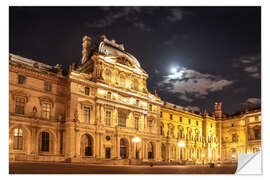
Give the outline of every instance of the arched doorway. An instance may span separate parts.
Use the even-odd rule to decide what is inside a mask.
[[[92,136],[91,136],[88,134],[84,134],[81,138],[81,146],[80,153],[81,151],[81,156],[93,156],[93,140]]]
[[[148,145],[148,159],[154,159],[154,147],[152,142],[151,141]]]
[[[128,157],[128,141],[126,139],[122,138],[120,141],[120,157],[123,159],[127,159]]]
[[[161,148],[161,152],[162,160],[165,161],[166,159],[166,148],[164,144],[162,144]]]

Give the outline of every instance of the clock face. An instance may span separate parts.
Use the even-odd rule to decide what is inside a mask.
[[[109,141],[111,139],[110,136],[106,136],[106,140]]]

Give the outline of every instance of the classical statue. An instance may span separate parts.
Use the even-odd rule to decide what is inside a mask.
[[[91,45],[91,38],[89,36],[85,36],[83,37],[82,46],[82,58],[81,62],[82,64],[87,61],[90,55],[91,49],[90,51]]]
[[[75,110],[74,115],[74,122],[79,122],[78,115],[78,110]]]
[[[36,117],[37,111],[37,109],[35,105],[32,110],[33,114],[33,117]]]
[[[102,62],[97,62],[96,67],[96,76],[98,79],[102,79]]]

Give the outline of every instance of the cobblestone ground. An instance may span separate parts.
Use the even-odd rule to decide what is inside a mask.
[[[236,165],[225,165],[218,167],[210,168],[207,166],[193,166],[189,165],[183,166],[152,166],[154,167],[146,166],[114,166],[104,165],[82,164],[58,163],[48,163],[26,162],[11,162],[9,165],[9,173],[12,174],[234,174],[237,168]]]

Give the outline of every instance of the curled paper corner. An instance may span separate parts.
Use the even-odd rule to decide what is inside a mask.
[[[238,162],[237,169],[235,173],[237,175],[260,175],[262,174],[261,157],[261,150],[255,153],[249,153],[245,154],[239,153],[238,156]]]

